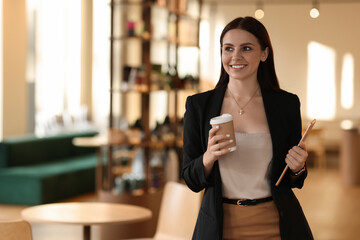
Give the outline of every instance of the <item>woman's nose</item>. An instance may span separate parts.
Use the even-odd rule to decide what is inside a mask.
[[[243,57],[241,53],[234,53],[232,57],[232,59],[235,59],[233,60],[238,59],[243,59]]]
[[[242,54],[240,50],[237,50],[233,52],[233,54],[232,58],[235,59],[242,59],[243,58]]]

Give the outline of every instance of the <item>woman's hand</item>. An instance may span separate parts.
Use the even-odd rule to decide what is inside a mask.
[[[308,156],[308,152],[306,151],[306,147],[305,143],[301,141],[299,145],[300,146],[295,146],[289,150],[288,155],[287,153],[286,158],[285,160],[287,164],[294,174],[295,173],[299,171],[303,168],[304,168],[306,160]]]
[[[229,148],[233,141],[233,140],[230,139],[230,135],[229,134],[223,135],[215,135],[219,128],[219,126],[215,126],[217,127],[212,127],[209,132],[208,144],[207,151],[204,153],[203,158],[203,163],[205,170],[205,174],[207,178],[210,173],[212,168],[215,161],[220,157],[230,152]]]

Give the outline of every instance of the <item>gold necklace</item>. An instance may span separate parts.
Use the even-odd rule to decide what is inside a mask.
[[[231,96],[234,100],[239,108],[238,113],[240,114],[238,115],[243,115],[245,112],[244,108],[245,110],[245,108],[248,104],[255,96],[259,88],[259,86],[258,86],[254,93],[251,97],[245,104],[242,108],[239,103],[238,103],[236,99],[230,90],[229,86],[228,88],[227,88]]]

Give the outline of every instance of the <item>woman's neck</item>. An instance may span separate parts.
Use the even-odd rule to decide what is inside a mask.
[[[247,81],[245,82],[237,80],[229,80],[228,87],[229,88],[230,88],[235,98],[239,98],[248,97],[252,96],[257,89],[259,88],[259,84],[257,80],[253,81]]]

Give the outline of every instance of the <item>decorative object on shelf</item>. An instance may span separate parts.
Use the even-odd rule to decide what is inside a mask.
[[[135,36],[135,22],[133,21],[128,21],[127,24],[127,35],[130,36]]]
[[[168,0],[158,0],[156,1],[159,6],[166,7],[167,1]]]

